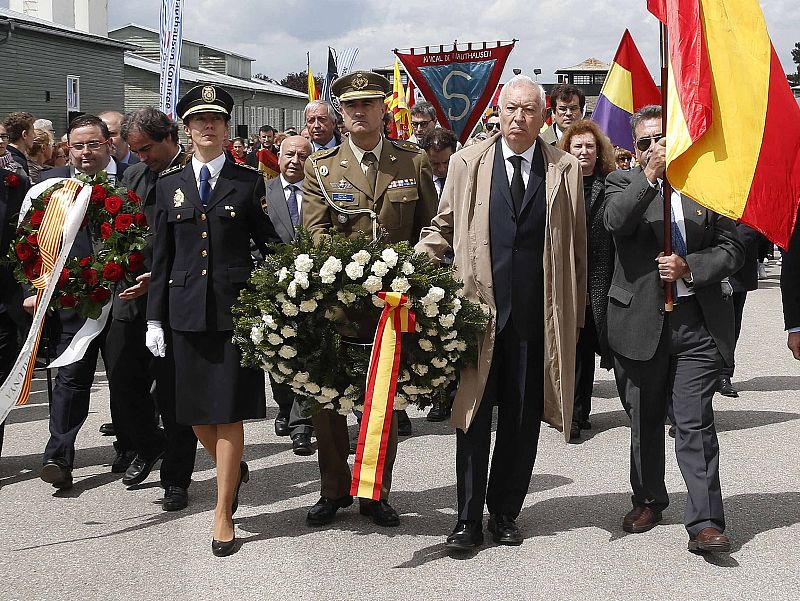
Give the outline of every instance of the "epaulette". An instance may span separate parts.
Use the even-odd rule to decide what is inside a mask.
[[[415,143],[402,140],[392,139],[388,139],[392,144],[398,148],[409,151],[417,153],[421,153],[422,149]]]
[[[159,173],[159,177],[167,176],[172,174],[183,170],[184,166],[182,165],[176,165],[174,166],[169,168]]]
[[[321,149],[313,153],[308,157],[314,160],[318,160],[319,159],[333,154],[340,147],[335,146],[327,149]]]
[[[260,173],[260,170],[256,167],[243,163],[237,163],[233,162],[232,164],[238,168],[242,168],[259,173]]]

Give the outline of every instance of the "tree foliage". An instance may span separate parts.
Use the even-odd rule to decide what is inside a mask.
[[[295,73],[288,73],[284,78],[279,81],[279,85],[302,92],[307,92],[308,88],[307,79],[307,70]],[[321,91],[323,80],[321,77],[314,77],[317,89]]]
[[[798,65],[795,73],[787,74],[787,78],[788,78],[791,85],[800,85],[800,42],[797,42],[794,47],[791,51],[793,62]]]

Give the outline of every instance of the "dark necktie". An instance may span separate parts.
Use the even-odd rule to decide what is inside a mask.
[[[521,164],[522,166],[523,157],[519,155],[513,155],[507,159],[512,163],[514,169],[510,189],[516,215],[520,214],[525,192],[525,186],[523,178]]]
[[[211,176],[210,171],[207,165],[203,165],[200,171],[200,176],[199,195],[203,206],[207,206],[212,194],[212,189],[210,183]]]
[[[364,153],[361,163],[367,166],[366,177],[369,184],[372,196],[374,197],[378,170],[377,163],[377,158],[375,154],[371,152]]]
[[[297,186],[291,184],[286,187],[289,189],[289,194],[287,202],[289,213],[293,226],[298,226],[300,221],[297,194]]]
[[[671,229],[672,249],[673,253],[685,258],[687,253],[687,247],[676,220],[674,211],[671,204]],[[673,282],[673,298],[678,298],[677,284]]]
[[[436,178],[435,181],[438,194],[438,197],[441,198],[441,197],[445,183],[445,178]]]

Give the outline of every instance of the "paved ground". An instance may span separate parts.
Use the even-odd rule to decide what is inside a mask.
[[[14,410],[9,418],[4,455],[0,463],[0,600],[22,599],[491,599],[797,599],[800,595],[800,505],[798,453],[800,433],[800,367],[785,347],[775,266],[770,268],[770,278],[748,298],[735,382],[742,394],[739,399],[716,398],[725,509],[735,550],[729,556],[703,557],[687,553],[682,517],[686,491],[672,456],[667,459],[667,482],[672,501],[663,525],[642,535],[626,535],[621,529],[621,516],[629,509],[628,452],[629,430],[610,373],[598,373],[592,431],[582,444],[566,446],[557,431],[545,429],[528,498],[519,521],[527,538],[520,548],[488,545],[473,556],[452,559],[441,545],[454,524],[454,438],[448,425],[427,423],[422,413],[412,412],[415,435],[401,441],[391,500],[403,517],[400,528],[381,530],[349,508],[330,528],[310,529],[304,523],[306,509],[319,497],[316,457],[294,457],[285,439],[274,437],[271,419],[246,424],[246,454],[252,473],[236,517],[237,535],[245,541],[234,556],[216,559],[209,551],[214,490],[213,472],[202,450],[187,511],[165,514],[156,503],[161,493],[154,475],[138,490],[126,490],[107,466],[114,455],[109,440],[98,435],[98,426],[109,419],[107,389],[101,377],[92,399],[92,412],[79,437],[74,489],[59,494],[37,477],[47,433],[46,395],[38,393],[27,407]]]

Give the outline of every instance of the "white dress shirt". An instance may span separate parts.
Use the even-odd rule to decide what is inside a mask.
[[[111,183],[116,183],[117,179],[117,164],[112,156],[105,168],[101,170],[106,173]],[[78,168],[74,168],[74,174],[83,174]]]
[[[192,164],[198,189],[199,191],[200,179],[200,172],[204,164],[208,167],[210,174],[209,183],[213,191],[217,182],[220,173],[225,163],[226,158],[224,153],[219,155],[219,156],[207,163],[201,162],[195,155],[192,159]]]
[[[300,224],[302,224],[302,215],[303,193],[303,185],[304,181],[303,179],[293,184],[287,181],[281,173],[279,176],[285,199],[288,207],[288,200],[291,192],[288,186],[292,185],[296,187],[295,195],[297,200],[298,210],[298,214],[300,218]]]
[[[513,176],[514,167],[509,158],[513,156],[522,156],[521,168],[523,181],[526,189],[528,184],[536,141],[526,150],[522,154],[518,155],[507,145],[505,139],[501,138],[501,143],[508,181],[510,187]]]

